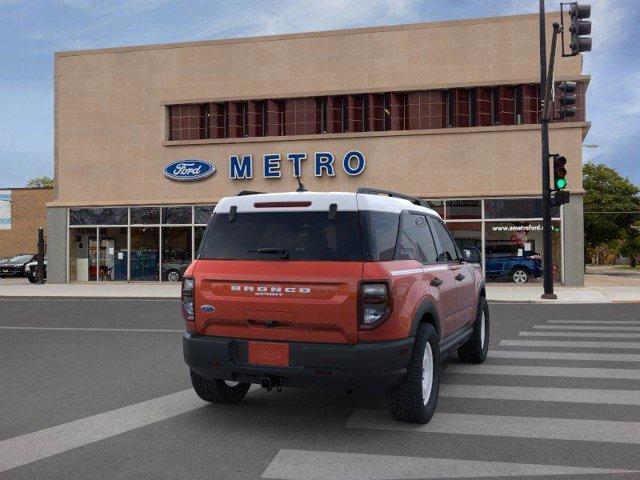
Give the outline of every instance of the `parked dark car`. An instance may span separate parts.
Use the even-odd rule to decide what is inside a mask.
[[[519,284],[525,283],[535,278],[539,278],[543,275],[542,262],[542,257],[538,254],[534,252],[525,252],[524,256],[498,254],[488,256],[486,260],[486,279],[507,279]]]
[[[29,263],[36,259],[36,255],[32,254],[21,254],[10,258],[10,259],[0,264],[0,278],[9,277],[24,277],[25,273],[25,266]]]
[[[163,260],[162,273],[162,278],[164,281],[177,282],[182,280],[184,272],[191,263],[191,260],[185,261],[175,260],[164,262]]]

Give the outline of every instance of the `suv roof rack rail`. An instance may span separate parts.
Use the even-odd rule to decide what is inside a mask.
[[[245,190],[238,192],[236,196],[241,196],[254,195],[266,193],[264,192],[254,191],[246,190]]]
[[[385,195],[390,197],[399,198],[407,200],[416,205],[432,209],[433,207],[430,203],[425,200],[419,198],[404,194],[396,192],[381,189],[366,187],[360,187],[357,191],[358,195],[359,194]]]

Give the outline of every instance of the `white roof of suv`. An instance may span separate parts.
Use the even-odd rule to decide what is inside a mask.
[[[362,210],[396,212],[407,210],[420,211],[438,217],[438,213],[432,209],[417,205],[406,199],[383,195],[345,192],[285,192],[283,193],[265,193],[226,197],[220,200],[215,209],[215,213],[228,213],[233,205],[237,208],[237,212],[252,212],[269,210],[270,211],[328,211],[331,204],[337,204],[338,211],[353,211]]]

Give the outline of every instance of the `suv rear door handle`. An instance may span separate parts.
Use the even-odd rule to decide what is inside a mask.
[[[434,287],[438,287],[444,283],[440,278],[436,277],[430,281],[430,285]]]
[[[460,273],[459,274],[455,276],[455,280],[460,281],[462,281],[465,277],[466,276]]]

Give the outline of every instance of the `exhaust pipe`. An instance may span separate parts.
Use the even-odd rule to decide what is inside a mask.
[[[267,390],[267,391],[271,391],[274,387],[279,392],[283,391],[282,390],[282,383],[280,378],[276,377],[265,377],[261,379],[261,387]]]

